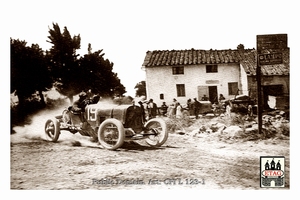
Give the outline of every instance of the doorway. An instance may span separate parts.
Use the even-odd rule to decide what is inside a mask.
[[[218,95],[217,86],[208,86],[209,96],[209,100],[211,103],[218,102]]]

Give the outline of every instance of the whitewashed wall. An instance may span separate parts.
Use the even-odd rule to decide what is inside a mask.
[[[146,79],[147,99],[152,98],[159,106],[164,100],[167,104],[167,105],[171,103],[173,98],[176,98],[182,104],[186,103],[187,99],[191,98],[198,97],[198,86],[217,86],[218,90],[218,95],[223,94],[226,99],[233,97],[228,95],[228,82],[238,82],[240,88],[241,84],[241,77],[240,66],[237,64],[218,64],[218,73],[206,73],[206,69],[205,65],[189,65],[184,67],[184,75],[172,75],[172,66],[163,66],[147,67],[145,68],[146,74]],[[177,97],[176,84],[185,84],[186,97]],[[164,94],[164,98],[162,101],[160,98],[160,94]]]

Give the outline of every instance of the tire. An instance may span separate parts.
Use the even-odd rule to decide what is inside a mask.
[[[145,123],[145,128],[147,129],[156,131],[159,134],[155,136],[153,135],[148,136],[145,140],[148,145],[155,147],[159,147],[163,145],[166,141],[168,138],[168,134],[165,121],[163,119],[159,118],[154,118]]]
[[[98,139],[101,145],[105,148],[109,150],[114,150],[122,146],[124,142],[125,138],[125,132],[123,124],[118,120],[114,119],[108,119],[101,123],[101,124],[98,131]]]
[[[45,124],[45,131],[46,139],[49,141],[56,142],[58,140],[60,133],[60,125],[59,121],[55,118],[51,119],[48,119]]]

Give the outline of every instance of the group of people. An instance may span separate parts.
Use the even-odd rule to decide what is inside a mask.
[[[224,94],[220,94],[218,99],[216,96],[212,103],[218,103],[226,99],[225,98],[223,95]],[[202,98],[201,97],[201,101],[209,101],[209,98],[204,94]]]
[[[220,108],[225,110],[226,105],[225,102],[225,96],[224,98],[223,94],[220,94],[219,98],[217,99],[219,100],[215,100],[212,105],[212,109],[214,113],[219,109],[220,109]]]
[[[156,103],[153,102],[153,99],[150,99],[147,103],[147,101],[142,102],[140,101],[138,102],[142,108],[143,112],[145,113],[143,118],[147,120],[154,118],[158,115],[162,116],[166,116],[172,118],[182,118],[183,116],[183,112],[186,110],[189,114],[192,109],[194,114],[195,113],[197,119],[200,110],[201,104],[196,98],[192,99],[194,100],[193,103],[191,99],[188,100],[186,105],[182,105],[174,98],[172,103],[168,106],[164,101],[160,107],[158,107]]]
[[[187,100],[186,105],[181,105],[174,97],[173,102],[169,107],[167,116],[171,118],[178,118],[182,118],[183,116],[183,111],[187,111],[188,115],[195,115],[196,119],[200,118],[199,117],[201,107],[201,103],[197,98],[189,99]],[[207,98],[204,94],[204,97],[200,100],[202,101],[206,101],[209,100],[205,98]]]
[[[188,99],[185,105],[180,104],[175,98],[174,98],[172,103],[170,105],[166,105],[166,102],[163,102],[161,106],[159,108],[156,103],[153,102],[153,99],[151,99],[147,102],[142,103],[141,100],[139,103],[144,110],[147,116],[144,118],[150,119],[155,117],[158,115],[166,116],[172,118],[182,118],[184,113],[182,112],[187,111],[188,116],[189,115],[194,115],[198,120],[199,116],[201,107],[201,103],[200,101],[209,101],[209,98],[205,95],[203,95],[203,96],[199,102],[197,98],[189,99]],[[225,98],[225,97],[221,93],[216,103],[224,102]]]
[[[152,99],[148,100],[150,101],[142,101],[144,102],[140,101],[138,102],[140,106],[142,109],[142,116],[144,121],[154,118],[158,115],[160,115],[160,112],[158,108],[156,103],[152,101],[154,100]]]

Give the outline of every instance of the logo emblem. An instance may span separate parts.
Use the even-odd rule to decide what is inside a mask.
[[[261,175],[260,181],[261,187],[284,187],[285,180],[284,179],[285,176],[284,171],[284,162],[285,160],[284,156],[261,156],[260,159],[260,172],[261,170],[260,177]]]

